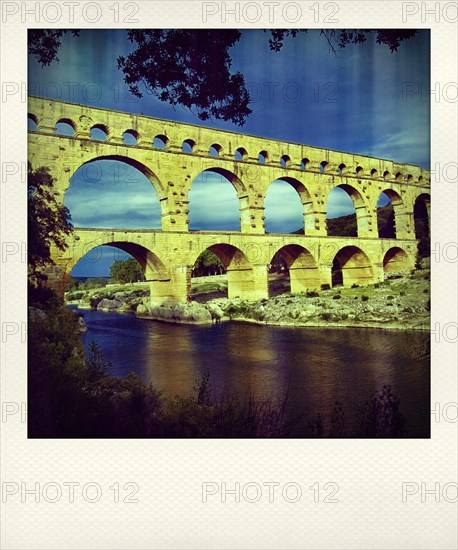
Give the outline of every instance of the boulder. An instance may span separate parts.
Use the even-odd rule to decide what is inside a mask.
[[[169,306],[152,303],[147,308],[144,304],[140,304],[137,308],[137,315],[141,315],[148,316],[154,319],[173,322],[194,323],[203,324],[212,323],[212,315],[208,309],[203,305],[196,302],[191,302],[189,303],[177,303],[179,304]]]
[[[120,308],[122,304],[120,301],[114,299],[112,300],[104,298],[99,303],[97,307],[98,310],[116,310]]]

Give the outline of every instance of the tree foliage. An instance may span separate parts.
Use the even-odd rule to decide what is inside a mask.
[[[30,162],[28,168],[28,270],[29,278],[32,283],[37,284],[47,278],[42,272],[44,268],[53,264],[51,256],[51,248],[55,247],[62,251],[66,249],[66,238],[73,230],[70,213],[66,207],[56,201],[53,191],[54,181],[47,168],[41,167],[34,171]]]
[[[410,29],[383,29],[379,30],[371,29],[341,29],[337,30],[333,29],[324,29],[320,31],[327,43],[330,51],[335,53],[349,45],[355,45],[365,43],[370,36],[375,36],[376,43],[382,45],[386,45],[392,53],[396,52],[402,42],[413,37],[418,31]],[[271,33],[271,37],[268,42],[271,50],[277,52],[281,50],[287,37],[296,37],[300,32],[307,33],[308,29],[294,29],[290,30],[280,29],[275,29],[270,31],[264,31]]]
[[[33,55],[42,66],[49,66],[54,61],[59,61],[57,55],[61,45],[62,39],[64,35],[71,32],[74,37],[79,36],[79,30],[54,30],[30,29],[28,37],[28,50],[29,54]]]
[[[190,109],[202,120],[220,119],[242,125],[252,110],[248,107],[249,97],[243,76],[240,72],[230,73],[231,61],[229,50],[240,38],[241,34],[236,30],[200,30],[177,29],[168,31],[158,30],[128,30],[129,40],[136,45],[136,49],[125,57],[118,57],[118,66],[124,73],[124,79],[133,95],[142,97],[141,86],[149,93],[155,95],[160,101],[167,102],[174,106],[181,105]]]
[[[225,273],[225,269],[223,264],[217,255],[211,251],[207,249],[202,252],[196,261],[192,273],[193,277],[207,276]]]
[[[122,284],[145,280],[143,271],[139,263],[134,258],[130,258],[124,261],[120,260],[115,261],[110,268],[110,277],[115,281]]]
[[[141,98],[144,92],[154,95],[160,101],[190,109],[201,120],[218,119],[232,122],[242,127],[251,113],[249,92],[246,87],[244,77],[240,72],[231,72],[232,59],[229,50],[242,38],[240,31],[232,29],[207,30],[199,29],[174,29],[170,30],[150,29],[137,29],[127,31],[128,38],[136,48],[126,56],[118,55],[117,66],[124,74],[124,79],[132,94]],[[351,44],[361,44],[373,35],[378,44],[386,45],[393,54],[402,42],[413,37],[418,32],[410,29],[365,29],[339,30],[328,29],[320,31],[333,54]],[[35,57],[41,65],[45,66],[58,59],[57,55],[64,35],[70,32],[75,36],[80,35],[78,30],[34,30],[29,31],[29,54]],[[296,37],[299,33],[308,33],[307,29],[275,29],[264,32],[269,33],[268,44],[272,52],[279,52],[287,39]]]

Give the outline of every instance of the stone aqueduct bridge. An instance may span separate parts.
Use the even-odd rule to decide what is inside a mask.
[[[275,253],[281,250],[289,266],[292,293],[331,283],[331,271],[335,257],[341,267],[344,285],[365,284],[383,280],[387,272],[413,269],[417,248],[414,224],[414,205],[423,200],[429,215],[430,173],[418,166],[247,135],[36,97],[29,97],[28,115],[37,125],[36,130],[29,132],[29,159],[34,167],[47,166],[56,181],[56,198],[62,203],[71,178],[78,168],[93,161],[107,159],[122,161],[140,170],[151,181],[161,205],[161,230],[77,229],[70,238],[66,252],[52,251],[55,263],[53,283],[62,290],[72,268],[90,250],[100,245],[111,245],[129,253],[139,261],[151,286],[151,300],[160,303],[182,302],[190,296],[192,266],[202,251],[208,248],[219,256],[227,269],[229,297],[263,298],[268,296],[268,267]],[[188,231],[188,197],[193,179],[203,171],[215,172],[227,178],[235,188],[240,204],[240,232]],[[304,209],[304,234],[265,234],[264,201],[269,185],[277,179],[284,180],[296,190]],[[326,210],[328,195],[336,186],[343,189],[351,196],[356,209],[358,237],[327,237]],[[396,239],[378,238],[377,203],[381,192],[385,192],[391,199],[395,214]],[[72,125],[74,136],[56,135],[56,125],[59,121]],[[92,128],[102,129],[107,134],[107,141],[91,140]],[[136,139],[136,145],[125,145],[122,138],[126,131]],[[164,148],[153,147],[156,136],[163,142]]]

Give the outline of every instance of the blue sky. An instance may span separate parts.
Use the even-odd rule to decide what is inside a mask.
[[[259,30],[244,30],[240,41],[231,49],[232,69],[243,72],[252,100],[252,113],[242,128],[228,122],[215,122],[214,127],[283,140],[385,158],[429,167],[429,98],[419,93],[404,95],[405,86],[429,89],[430,75],[430,33],[426,30],[401,45],[397,53],[391,54],[388,48],[372,41],[340,50],[336,56],[329,52],[324,38],[315,30],[288,40],[278,54],[268,49],[268,35]],[[196,124],[202,124],[191,112],[162,103],[146,93],[140,100],[130,95],[116,66],[116,57],[133,49],[123,30],[83,30],[79,38],[66,37],[59,53],[59,62],[43,69],[34,59],[29,60],[29,93],[36,95]],[[75,226],[87,227],[159,228],[160,208],[150,183],[139,173],[129,172],[128,177],[114,178],[126,171],[125,165],[99,161],[97,165],[75,172],[65,198]],[[194,180],[190,197],[190,229],[239,229],[238,203],[232,185],[217,175]],[[302,225],[301,206],[298,197],[287,184],[275,183],[270,188],[266,200],[267,231],[292,232]],[[75,275],[104,275],[112,261],[113,253],[107,248],[99,262],[76,266]],[[336,191],[328,204],[328,218],[352,212],[352,202],[345,193]]]

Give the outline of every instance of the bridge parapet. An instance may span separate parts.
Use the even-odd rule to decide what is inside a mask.
[[[183,153],[183,142],[193,143],[191,154],[208,158],[210,147],[216,145],[219,150],[219,157],[225,160],[258,165],[258,157],[261,152],[266,152],[264,166],[281,167],[281,159],[288,158],[283,169],[299,172],[309,171],[379,181],[394,181],[411,185],[429,186],[430,182],[430,172],[417,165],[396,163],[390,160],[343,152],[211,128],[89,106],[30,96],[28,106],[29,115],[36,123],[38,132],[54,135],[57,122],[66,122],[72,126],[75,132],[74,137],[82,139],[90,139],[91,128],[102,128],[107,134],[109,143],[122,145],[124,132],[130,132],[137,140],[138,147],[153,148],[153,140],[157,137],[163,138],[166,152]],[[240,159],[236,161],[236,151],[244,150]]]

